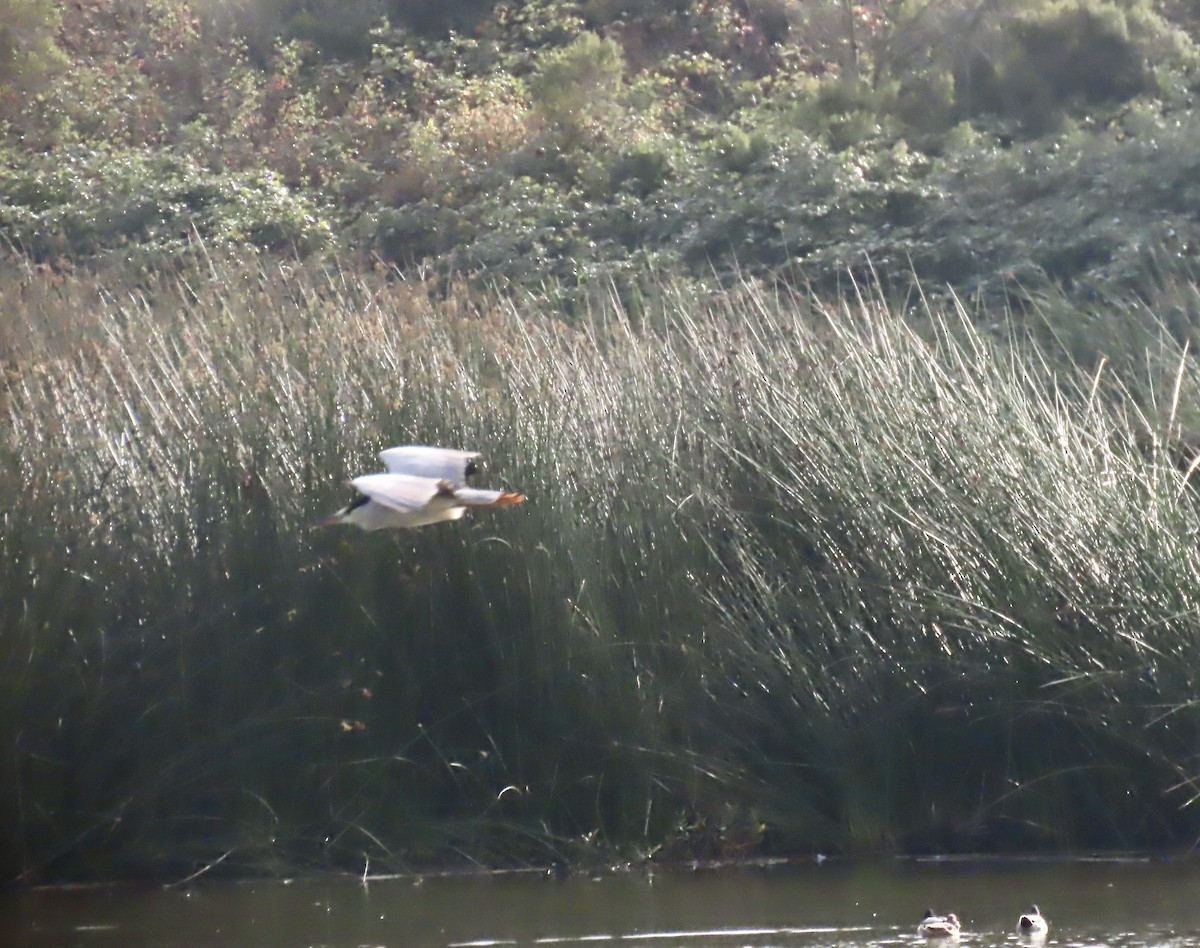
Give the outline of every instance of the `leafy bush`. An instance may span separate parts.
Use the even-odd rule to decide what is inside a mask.
[[[1123,102],[1153,90],[1157,80],[1149,62],[1161,69],[1195,68],[1197,54],[1186,37],[1152,12],[1148,5],[1092,0],[1083,3],[1072,1],[1041,4],[1004,24],[987,50],[973,56],[958,73],[958,101],[965,115],[989,112],[1016,118],[1033,132],[1052,127],[1058,111],[1075,112],[1101,104]]]
[[[0,182],[0,225],[11,244],[38,260],[111,256],[124,257],[140,265],[186,253],[196,239],[212,247],[245,245],[306,253],[330,240],[330,229],[320,210],[287,188],[268,172],[213,174],[182,158],[160,151],[98,151],[62,148],[38,162],[14,163]]]
[[[614,41],[586,31],[568,45],[547,52],[539,58],[535,73],[528,79],[528,87],[533,100],[551,122],[563,126],[578,126],[593,122],[603,122],[616,105],[616,99],[623,85],[623,59],[621,47]]]
[[[62,67],[67,59],[54,43],[55,7],[49,0],[0,0],[0,117],[9,117],[15,114],[19,96],[34,86],[47,72]]]
[[[156,1],[136,11],[119,4],[74,4],[63,9],[63,36],[71,63],[28,96],[8,128],[3,213],[9,239],[41,260],[69,253],[82,263],[96,255],[179,253],[193,229],[207,241],[249,241],[294,252],[333,248],[429,268],[446,280],[462,268],[486,280],[553,279],[557,289],[680,262],[701,274],[754,272],[836,289],[850,270],[905,288],[916,273],[934,293],[946,284],[1002,301],[1055,284],[1081,290],[1113,279],[1132,286],[1153,247],[1170,243],[1184,259],[1194,254],[1189,161],[1173,149],[1191,147],[1190,96],[1196,55],[1182,30],[1142,0],[993,4],[970,0],[856,5],[713,1],[702,4],[534,2],[495,6],[470,33],[425,34],[380,22],[369,30],[371,54],[346,62],[321,37],[333,7],[285,2],[255,10],[276,26],[243,43],[220,18]],[[310,39],[277,41],[289,16],[310,17]],[[374,6],[364,2],[347,11],[346,28],[361,28]],[[1107,84],[1090,81],[1101,58]],[[76,173],[99,191],[71,183]]]

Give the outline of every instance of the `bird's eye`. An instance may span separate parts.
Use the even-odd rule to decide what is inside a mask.
[[[478,466],[475,460],[472,459],[467,461],[465,469],[465,476],[470,477],[478,472]]]

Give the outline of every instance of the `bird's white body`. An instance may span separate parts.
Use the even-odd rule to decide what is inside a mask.
[[[1047,921],[1041,914],[1036,904],[1031,907],[1030,912],[1020,915],[1017,926],[1018,933],[1033,938],[1044,937],[1048,932],[1049,925]]]
[[[411,528],[461,518],[469,507],[490,507],[517,504],[524,501],[524,495],[508,491],[476,489],[466,486],[466,478],[475,472],[478,453],[427,446],[401,446],[384,450],[380,455],[388,471],[360,476],[349,481],[357,495],[352,503],[324,521],[324,525],[347,524],[368,531],[395,528]]]
[[[960,924],[956,915],[952,913],[942,916],[937,915],[930,909],[916,930],[918,935],[930,939],[945,939],[958,938],[960,934]]]

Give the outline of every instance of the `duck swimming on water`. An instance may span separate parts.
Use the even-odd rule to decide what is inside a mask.
[[[1040,913],[1038,906],[1034,904],[1029,912],[1020,915],[1017,926],[1017,930],[1020,934],[1032,937],[1046,936],[1048,929],[1048,922]]]
[[[367,531],[394,528],[413,528],[462,517],[468,508],[509,506],[524,502],[524,495],[512,491],[479,489],[466,486],[467,478],[476,472],[479,453],[431,446],[408,445],[390,448],[379,453],[387,472],[362,475],[349,481],[356,494],[351,503],[322,522],[321,527],[346,523]]]
[[[918,935],[931,939],[957,938],[960,933],[960,924],[956,915],[952,913],[942,916],[937,915],[933,910],[929,909],[917,930]]]

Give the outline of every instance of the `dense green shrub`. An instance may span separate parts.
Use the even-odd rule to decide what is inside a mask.
[[[668,264],[731,276],[749,271],[830,288],[873,269],[889,285],[910,286],[916,273],[933,293],[946,285],[1003,302],[1053,284],[1081,291],[1115,280],[1126,286],[1146,281],[1137,268],[1161,246],[1184,260],[1195,254],[1190,109],[1196,55],[1180,23],[1142,0],[892,3],[576,3],[551,0],[442,11],[472,25],[471,32],[415,32],[403,18],[373,20],[373,3],[351,4],[336,23],[330,4],[281,2],[199,13],[179,4],[77,4],[62,9],[63,67],[26,96],[5,128],[4,239],[40,259],[67,254],[79,263],[114,253],[142,259],[179,253],[193,232],[210,242],[244,241],[294,252],[333,249],[424,268],[444,280],[463,270],[486,281],[554,280],[555,288]],[[347,60],[336,32],[367,34],[370,49]],[[235,28],[240,16],[262,21],[244,41]]]
[[[592,32],[585,32],[568,45],[545,53],[538,61],[536,70],[527,83],[534,101],[552,123],[565,126],[604,121],[615,107],[623,82],[623,60],[620,46],[614,40],[602,38]]]
[[[452,4],[434,0],[269,0],[242,0],[223,4],[207,14],[220,34],[244,38],[249,41],[256,57],[264,61],[278,40],[299,40],[312,44],[325,55],[340,59],[364,59],[371,54],[373,31],[385,20],[416,35],[433,39],[442,38],[450,30],[470,34],[485,19],[495,5],[489,0],[456,0]]]
[[[1154,90],[1157,80],[1155,70],[1192,69],[1198,64],[1195,49],[1184,35],[1154,13],[1148,4],[1091,0],[1083,2],[1070,1],[1039,4],[1002,25],[989,45],[968,59],[958,73],[957,99],[964,114],[992,113],[1015,118],[1034,133],[1053,127],[1059,112],[1075,113],[1103,104],[1120,103]]]
[[[142,265],[184,253],[196,239],[211,246],[247,246],[308,253],[330,240],[329,226],[321,211],[267,172],[212,174],[183,157],[160,151],[94,150],[78,148],[61,149],[39,161],[12,162],[0,183],[0,228],[11,245],[38,260],[117,256]]]
[[[67,59],[55,44],[53,32],[56,24],[54,5],[48,0],[1,0],[0,5],[0,117],[11,117],[16,111],[18,97],[32,88],[49,71],[63,66]]]

